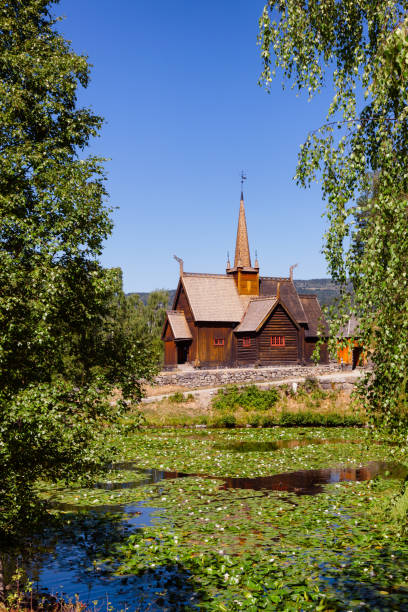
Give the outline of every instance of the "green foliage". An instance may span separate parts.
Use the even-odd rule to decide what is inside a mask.
[[[300,385],[299,384],[299,388],[309,393],[312,392],[320,392],[321,390],[319,383],[317,379],[313,377],[307,377],[304,382]]]
[[[186,403],[194,400],[194,398],[192,394],[188,394],[186,397],[182,392],[177,392],[172,395],[171,395],[166,399],[172,403]]]
[[[33,492],[33,485],[38,478],[61,479],[68,481],[85,473],[89,476],[99,471],[110,458],[112,450],[111,445],[106,442],[107,429],[106,424],[114,421],[124,408],[120,404],[113,408],[103,395],[103,380],[99,389],[92,386],[76,388],[70,383],[61,381],[50,383],[31,384],[16,394],[5,404],[6,409],[1,412],[0,435],[0,473],[2,512],[1,517],[1,529],[7,533],[23,527],[26,522],[31,522],[38,512],[38,501]]]
[[[236,418],[234,414],[227,412],[217,417],[214,422],[214,426],[224,428],[232,428],[236,427]]]
[[[403,486],[401,491],[396,495],[392,501],[392,506],[391,513],[396,522],[401,526],[404,533],[406,536],[408,525],[408,484],[406,479]]]
[[[77,88],[89,84],[89,68],[86,57],[76,55],[57,31],[49,10],[54,0],[14,0],[2,4],[0,15],[0,320],[0,531],[11,532],[33,520],[40,506],[32,491],[33,482],[41,476],[54,479],[100,468],[107,456],[100,441],[104,429],[126,406],[120,402],[113,406],[109,400],[114,387],[121,387],[124,396],[137,401],[141,395],[141,379],[149,379],[156,370],[154,352],[145,339],[138,337],[135,330],[125,330],[118,317],[123,294],[120,275],[114,270],[104,270],[98,263],[104,241],[112,230],[110,211],[104,203],[106,196],[103,160],[93,156],[84,157],[81,152],[102,126],[102,119],[86,108],[77,108]]]
[[[263,427],[271,427],[275,425],[276,425],[276,417],[273,416],[269,414],[266,415],[261,417],[260,422],[260,423],[262,426]]]
[[[324,249],[333,280],[341,287],[340,301],[331,313],[332,352],[336,349],[336,335],[353,312],[360,321],[358,337],[374,367],[374,372],[366,377],[360,388],[365,404],[375,415],[376,421],[396,430],[407,427],[408,419],[398,400],[405,389],[405,376],[408,369],[408,252],[407,211],[408,176],[407,165],[408,139],[408,0],[386,0],[382,2],[338,0],[311,0],[307,2],[268,0],[260,20],[260,39],[264,68],[261,79],[268,89],[277,72],[281,73],[284,81],[301,91],[307,91],[311,98],[325,86],[333,91],[333,98],[321,128],[309,134],[300,151],[296,179],[300,185],[306,186],[313,180],[320,179],[327,206],[328,227]]]
[[[150,345],[156,356],[157,361],[161,363],[163,356],[163,344],[161,340],[161,335],[165,318],[165,313],[169,303],[169,292],[165,290],[156,290],[148,294],[146,304],[142,301],[138,294],[122,294],[117,305],[117,314],[125,333],[129,333],[135,337],[142,338]]]
[[[309,412],[282,412],[278,419],[277,419],[275,423],[285,427],[289,426],[336,427],[342,427],[363,426],[365,421],[356,415],[342,415],[334,413],[323,414],[314,412]]]
[[[213,408],[217,410],[222,410],[231,411],[240,407],[246,410],[267,410],[273,407],[279,399],[279,392],[274,388],[267,390],[262,390],[254,385],[245,386],[240,388],[234,385],[219,390],[213,401]]]

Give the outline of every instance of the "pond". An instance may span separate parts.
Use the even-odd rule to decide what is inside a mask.
[[[390,507],[408,473],[405,452],[397,447],[372,440],[369,432],[349,429],[333,432],[322,430],[274,430],[219,430],[199,432],[192,430],[145,430],[121,440],[121,452],[116,458],[106,479],[86,489],[74,484],[70,487],[41,485],[41,493],[59,519],[40,534],[27,540],[20,550],[2,550],[2,560],[9,576],[19,561],[40,592],[58,594],[74,601],[76,597],[94,609],[125,610],[248,610],[271,609],[408,610],[408,545],[403,534],[396,540]]]

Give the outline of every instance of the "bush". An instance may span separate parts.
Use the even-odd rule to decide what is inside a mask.
[[[277,418],[267,414],[268,415],[263,416],[261,421],[262,427],[271,427],[277,424]]]
[[[193,400],[194,398],[192,394],[188,394],[187,396],[184,396],[184,394],[180,392],[176,392],[168,397],[168,401],[172,403],[183,403],[188,402]]]
[[[295,413],[287,412],[283,412],[280,416],[278,425],[283,426],[305,426],[328,427],[339,427],[360,426],[364,425],[364,421],[360,417],[352,415],[326,414],[306,412],[299,412]]]
[[[113,408],[105,398],[100,388],[84,387],[79,389],[66,382],[57,381],[49,384],[30,385],[14,397],[12,401],[0,405],[1,420],[0,425],[0,532],[8,534],[23,530],[29,525],[41,520],[43,516],[44,505],[35,494],[34,484],[38,478],[68,481],[84,475],[98,474],[110,462],[113,451],[107,439],[109,431],[105,424],[113,424],[124,409],[120,402]]]
[[[249,416],[248,420],[248,424],[249,424],[254,427],[257,427],[261,425],[261,415],[257,413],[251,413]]]
[[[262,390],[254,385],[245,386],[240,388],[234,385],[234,386],[224,388],[219,390],[213,401],[213,408],[220,411],[228,410],[230,411],[240,407],[247,411],[254,410],[267,410],[273,407],[277,402],[279,398],[278,390],[274,388],[267,390]]]
[[[318,380],[314,377],[307,377],[301,386],[306,392],[310,393],[314,391],[321,391],[320,386]]]
[[[232,428],[236,427],[236,419],[234,415],[230,413],[227,413],[217,418],[214,424],[216,427],[225,428]]]

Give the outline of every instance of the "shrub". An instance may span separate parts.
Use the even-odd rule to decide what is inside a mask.
[[[301,385],[304,390],[310,393],[311,392],[318,390],[320,390],[320,388],[318,380],[314,377],[307,377],[303,383]]]
[[[249,424],[254,427],[257,427],[261,425],[261,415],[257,413],[252,413],[249,415],[248,422]]]
[[[234,415],[230,413],[226,413],[216,419],[215,423],[214,423],[216,427],[227,428],[232,428],[236,427],[236,419]]]
[[[295,413],[287,412],[282,412],[279,419],[279,426],[301,426],[336,427],[363,426],[364,422],[360,417],[353,415],[326,414],[306,412],[299,412]]]
[[[271,415],[269,414],[268,414],[264,416],[263,415],[261,425],[262,423],[262,427],[270,427],[274,426],[277,422],[277,419]]]
[[[219,390],[213,401],[213,408],[217,410],[233,410],[240,407],[247,411],[254,410],[267,410],[275,405],[279,398],[278,390],[274,388],[267,390],[262,390],[254,385],[238,388],[236,385],[224,388]]]
[[[180,392],[176,392],[168,397],[168,401],[172,403],[185,403],[194,400],[194,398],[192,394],[191,393],[186,396],[184,396],[184,394]]]

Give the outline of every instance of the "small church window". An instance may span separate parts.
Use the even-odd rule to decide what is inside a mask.
[[[251,346],[251,338],[247,337],[244,337],[243,340],[243,345],[244,347],[248,347]]]
[[[217,346],[223,346],[224,344],[224,338],[214,338],[214,345]]]
[[[271,336],[271,346],[285,346],[285,336]]]

